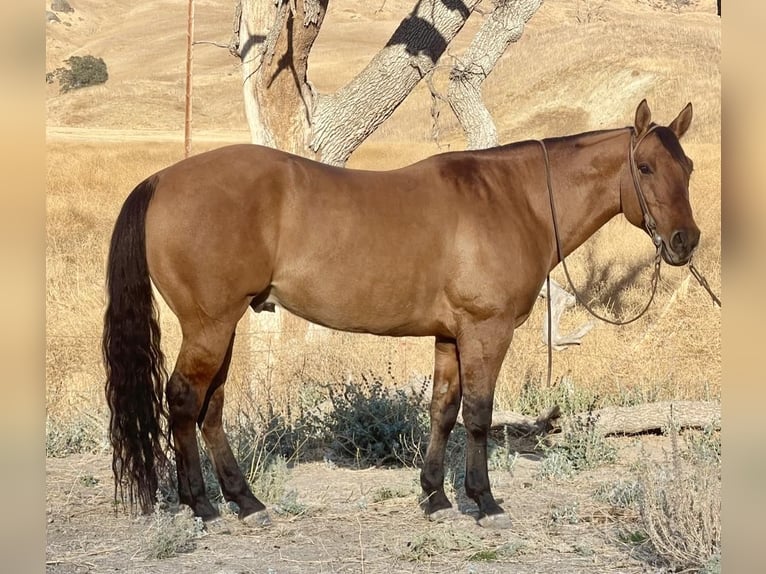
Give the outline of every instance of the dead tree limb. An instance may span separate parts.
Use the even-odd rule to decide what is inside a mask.
[[[565,349],[569,346],[574,345],[579,345],[582,338],[591,330],[594,325],[591,321],[585,323],[576,330],[564,335],[560,331],[560,321],[563,313],[566,309],[575,305],[576,300],[575,296],[566,291],[559,283],[552,279],[550,280],[551,302],[551,341],[553,348],[558,351]],[[547,344],[548,340],[548,335],[547,306],[543,320],[542,329],[542,334],[543,342]],[[547,296],[547,290],[544,284],[538,296],[544,298]]]
[[[672,424],[679,428],[694,428],[701,429],[711,427],[719,429],[721,424],[720,404],[716,402],[696,401],[663,401],[624,407],[607,407],[588,413],[580,413],[562,418],[559,407],[555,406],[535,418],[508,411],[497,411],[493,413],[492,428],[511,427],[515,434],[540,435],[547,434],[556,429],[566,430],[579,418],[581,420],[590,415],[595,422],[595,432],[600,435],[628,435],[667,429]],[[458,418],[458,422],[462,425],[462,413]]]
[[[452,68],[448,93],[448,100],[466,135],[468,149],[480,149],[498,145],[497,131],[491,115],[484,103],[481,94],[482,85],[510,44],[520,39],[526,23],[542,4],[542,0],[496,0],[494,8],[475,36],[466,52]]]

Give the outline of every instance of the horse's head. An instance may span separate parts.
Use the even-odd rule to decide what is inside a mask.
[[[639,227],[646,229],[660,249],[663,259],[669,264],[678,266],[688,263],[699,241],[700,232],[694,220],[689,200],[689,181],[693,166],[692,162],[684,153],[679,140],[687,130],[692,120],[692,104],[688,104],[668,126],[661,126],[651,122],[651,113],[645,99],[638,106],[635,117],[634,134],[631,140],[630,167],[621,186],[621,200],[623,213],[630,222]]]

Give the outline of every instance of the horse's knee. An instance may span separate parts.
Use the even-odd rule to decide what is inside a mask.
[[[471,438],[477,439],[484,438],[485,440],[491,425],[492,409],[493,405],[491,400],[479,400],[475,401],[468,399],[464,399],[463,404],[463,420],[466,431]]]
[[[171,410],[183,410],[185,406],[187,409],[190,402],[193,402],[193,387],[184,375],[175,371],[169,379],[166,388],[165,392],[168,404]]]

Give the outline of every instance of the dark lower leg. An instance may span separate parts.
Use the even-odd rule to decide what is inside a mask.
[[[195,514],[208,521],[218,516],[218,512],[212,505],[207,497],[201,470],[195,423],[202,403],[200,394],[184,375],[175,371],[168,382],[166,391],[170,416],[170,429],[172,434],[177,470],[179,501],[190,506]]]
[[[207,412],[201,427],[208,451],[213,463],[220,486],[226,500],[235,502],[239,508],[239,518],[243,518],[251,514],[265,509],[264,505],[253,495],[234,456],[222,427],[222,414],[224,398],[224,389],[222,383],[214,392],[209,401]]]
[[[463,392],[463,419],[467,434],[465,487],[467,495],[479,505],[480,517],[500,514],[504,512],[495,500],[491,492],[487,463],[487,439],[491,422],[496,381],[502,362],[511,340],[512,330],[508,330],[509,321],[504,321],[499,318],[491,322],[487,322],[464,329],[464,335],[458,342],[460,355],[461,377]]]
[[[435,349],[435,363],[433,389],[430,411],[431,425],[430,438],[420,479],[423,492],[422,506],[427,515],[440,510],[452,507],[444,491],[444,456],[450,433],[456,421],[461,398],[458,360],[455,340],[437,339]]]
[[[481,516],[492,515],[502,513],[503,509],[496,502],[491,492],[487,463],[487,438],[491,420],[492,406],[492,401],[474,401],[466,397],[463,406],[463,416],[467,431],[465,487],[467,495],[478,504]]]

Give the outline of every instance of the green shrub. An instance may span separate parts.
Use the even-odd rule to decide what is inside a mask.
[[[528,374],[521,389],[518,397],[512,405],[513,409],[523,414],[536,416],[553,406],[558,405],[563,415],[569,415],[585,411],[593,404],[599,401],[599,397],[585,387],[578,385],[567,375],[561,377],[550,387],[541,379]]]
[[[56,421],[47,416],[46,421],[46,457],[63,457],[72,454],[101,452],[107,448],[108,443],[105,442],[103,428],[99,427],[97,422],[90,419],[83,419],[75,421]]]
[[[640,499],[641,489],[640,484],[636,480],[626,481],[619,481],[600,485],[594,494],[594,498],[607,503],[616,508],[629,508],[635,506]]]
[[[314,460],[318,453],[325,454],[331,448],[341,460],[358,465],[397,463],[411,465],[421,462],[428,431],[425,391],[428,381],[424,381],[421,391],[409,394],[402,390],[392,391],[378,378],[363,377],[362,383],[347,382],[339,389],[325,386],[329,396],[324,408],[313,408],[295,417],[275,413],[270,403],[265,407],[241,408],[226,426],[226,432],[234,455],[254,494],[264,502],[276,504],[275,511],[290,514],[304,514],[309,510],[295,500],[295,493],[286,490],[290,464],[297,460]],[[201,434],[198,438],[200,458],[208,499],[222,505],[224,501],[212,462],[207,455]],[[161,483],[162,495],[169,501],[177,503],[174,461],[169,473]]]
[[[59,68],[54,72],[46,74],[46,80],[49,84],[54,78],[58,78],[61,93],[65,93],[76,89],[105,83],[108,79],[107,65],[102,58],[98,58],[90,55],[84,56],[72,56],[65,61],[68,67]]]
[[[339,391],[331,389],[329,398],[332,405],[332,410],[307,422],[332,445],[336,454],[346,460],[350,460],[361,466],[372,464],[401,464],[415,466],[421,463],[428,435],[427,402],[425,396],[425,383],[419,393],[409,394],[400,389],[394,390],[385,387],[380,378],[363,376],[361,383],[347,381]]]
[[[571,425],[556,442],[554,446],[541,445],[542,449],[546,456],[541,465],[539,473],[541,478],[567,477],[579,471],[591,469],[615,461],[617,454],[616,448],[607,441],[596,429],[597,415],[594,414],[595,402],[589,405],[586,413],[573,418]]]

